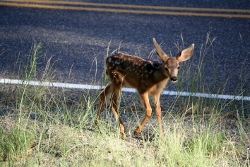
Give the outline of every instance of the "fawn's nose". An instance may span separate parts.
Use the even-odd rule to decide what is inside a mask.
[[[169,78],[173,81],[177,81],[177,77],[175,76],[173,76]]]

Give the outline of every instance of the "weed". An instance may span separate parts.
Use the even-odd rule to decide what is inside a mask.
[[[180,97],[172,98],[168,96],[162,98],[164,111],[163,116],[164,136],[159,139],[157,131],[158,127],[155,118],[150,119],[140,137],[130,136],[126,139],[120,139],[119,128],[115,123],[114,119],[108,108],[103,113],[99,128],[95,127],[93,123],[95,118],[99,91],[73,90],[58,88],[49,88],[45,86],[36,87],[25,84],[17,86],[1,85],[0,102],[1,113],[0,120],[0,166],[171,166],[200,166],[249,166],[250,126],[249,119],[242,116],[240,110],[245,109],[243,102],[237,102],[233,100],[223,100],[192,97]],[[223,85],[216,90],[214,86],[206,87],[204,81],[204,57],[208,50],[212,48],[213,41],[207,36],[206,42],[209,46],[202,45],[198,62],[197,68],[193,68],[194,62],[184,64],[183,68],[187,70],[180,73],[180,79],[176,86],[179,91],[186,90],[192,92],[203,91],[217,93],[223,92]],[[130,135],[140,120],[138,115],[145,114],[137,95],[125,93],[121,98],[120,117],[126,117],[124,124],[129,125],[127,131]],[[35,44],[29,57],[29,61],[23,66],[23,79],[28,80],[37,79],[37,62],[41,49],[41,44]],[[51,69],[49,60],[42,76],[42,80],[52,80],[50,74]],[[217,83],[216,72],[213,77],[213,82]],[[212,68],[217,71],[215,63]]]

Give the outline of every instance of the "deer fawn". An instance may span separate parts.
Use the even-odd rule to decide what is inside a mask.
[[[117,109],[118,109],[118,98],[121,91],[122,87],[129,86],[135,88],[138,92],[140,96],[142,102],[146,110],[144,119],[134,132],[134,134],[139,134],[143,128],[147,120],[151,116],[152,110],[149,101],[148,95],[152,95],[155,106],[155,111],[158,119],[160,135],[162,135],[161,112],[160,101],[160,97],[161,93],[166,86],[169,80],[173,81],[177,81],[177,76],[179,68],[179,63],[187,60],[191,57],[194,49],[194,44],[190,45],[190,46],[183,50],[174,57],[169,57],[161,48],[153,37],[153,41],[155,48],[157,54],[161,60],[161,62],[154,61],[118,52],[114,53],[106,58],[106,71],[111,81],[100,94],[100,102],[97,114],[97,118],[96,123],[98,123],[102,109],[104,103],[108,95],[111,94],[111,103],[112,111],[116,119],[119,124],[121,133],[125,138],[125,128],[123,123],[119,116]]]

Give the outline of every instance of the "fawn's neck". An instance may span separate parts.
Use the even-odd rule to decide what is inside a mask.
[[[155,83],[158,83],[168,78],[169,78],[169,76],[164,67],[164,64],[161,64],[158,68],[154,70],[153,76]]]

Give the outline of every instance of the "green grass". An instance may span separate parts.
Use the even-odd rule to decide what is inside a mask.
[[[157,121],[154,115],[148,122],[140,137],[129,136],[125,139],[121,138],[117,124],[108,108],[102,113],[99,128],[94,125],[96,114],[97,105],[99,101],[98,96],[99,91],[73,90],[57,88],[37,87],[26,85],[0,85],[1,90],[0,97],[0,166],[115,166],[174,166],[196,167],[226,166],[249,166],[250,132],[250,120],[242,116],[241,112],[245,107],[241,101],[198,98],[192,97],[162,97],[163,102],[167,98],[169,103],[163,103],[163,122],[164,136],[159,139]],[[131,134],[140,121],[144,113],[136,94],[123,93],[120,110],[123,114],[121,115],[127,128],[127,134]],[[205,53],[204,49],[201,53],[197,71],[193,71],[192,67],[187,62],[182,68],[188,69],[180,73],[181,79],[177,86],[180,90],[184,89],[183,84],[189,79],[188,91],[197,92],[196,84],[202,84],[203,70],[203,59]],[[41,44],[35,44],[23,69],[23,77],[27,80],[36,79],[37,75],[36,70],[38,57],[41,52]],[[43,80],[50,79],[52,68],[48,65],[44,71]],[[208,45],[207,50],[213,45]],[[187,79],[185,73],[189,74]]]
[[[49,99],[43,101],[35,100],[32,104],[26,94],[23,101],[21,113],[20,107],[8,109],[13,109],[13,113],[1,116],[1,130],[0,149],[1,165],[28,166],[40,165],[41,166],[82,166],[83,163],[87,166],[249,166],[249,159],[249,120],[246,120],[239,116],[232,116],[222,113],[197,113],[175,114],[171,112],[163,117],[164,131],[164,138],[157,138],[158,127],[154,117],[150,119],[142,135],[142,138],[137,139],[129,136],[127,139],[122,139],[119,133],[119,129],[115,123],[111,113],[103,113],[100,128],[95,128],[94,123],[96,106],[90,102],[93,102],[92,95],[87,99],[81,97],[74,103],[68,103],[68,99],[60,101],[61,96],[53,94]],[[139,121],[135,115],[137,113],[140,118],[143,114],[143,110],[138,112],[127,112],[125,118],[128,132],[132,131]]]

